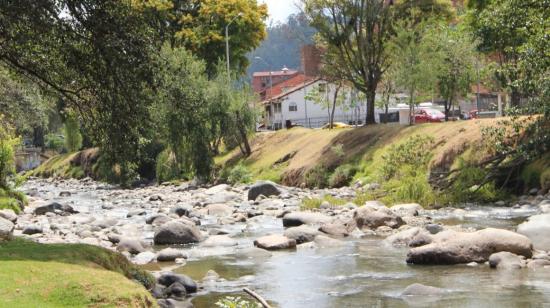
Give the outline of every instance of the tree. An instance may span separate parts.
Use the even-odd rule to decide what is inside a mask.
[[[383,108],[385,117],[384,116],[384,121],[380,121],[386,124],[388,121],[388,115],[391,95],[395,93],[396,89],[395,81],[394,76],[391,72],[392,72],[391,67],[384,75],[384,77],[379,85],[379,90],[380,98],[377,102],[377,107]]]
[[[82,146],[82,136],[80,132],[80,125],[79,120],[77,116],[74,112],[69,112],[66,117],[64,125],[65,145],[67,151],[71,152],[75,152],[79,150]]]
[[[8,179],[9,176],[15,173],[15,165],[14,148],[18,141],[13,135],[13,129],[11,126],[1,113],[0,116],[0,190],[9,190]]]
[[[375,114],[374,114],[376,90],[383,73],[386,69],[388,55],[385,51],[385,43],[391,35],[391,16],[389,7],[381,0],[364,0],[356,1],[346,0],[340,1],[318,0],[303,0],[304,11],[318,32],[320,43],[326,50],[333,62],[324,61],[325,65],[331,65],[332,74],[350,82],[354,87],[365,94],[367,102],[366,124],[375,124]]]
[[[432,56],[425,61],[436,62],[432,64],[435,68],[437,83],[437,89],[440,95],[444,100],[445,120],[448,121],[450,110],[456,103],[459,96],[464,96],[468,94],[471,85],[475,77],[476,53],[476,45],[465,31],[456,27],[452,27],[445,25],[436,25],[430,27],[426,35],[426,43],[434,48],[430,53]]]
[[[388,44],[388,50],[392,56],[391,61],[394,72],[393,76],[397,85],[406,91],[409,98],[410,125],[414,124],[414,112],[417,101],[417,97],[420,93],[432,90],[435,80],[435,72],[434,63],[431,58],[433,54],[431,45],[424,37],[426,21],[414,26],[410,20],[400,22],[395,29],[395,35]]]
[[[498,64],[494,71],[495,77],[499,82],[501,87],[509,90],[511,106],[518,107],[522,96],[529,93],[522,93],[517,81],[521,79],[520,58],[523,48],[535,30],[535,24],[548,19],[548,1],[524,0],[478,0],[470,1],[468,5],[470,9],[467,20],[475,37],[479,40],[479,50],[496,59]]]
[[[254,0],[158,0],[154,1],[136,0],[135,5],[145,11],[152,11],[157,20],[155,24],[165,39],[171,42],[172,47],[181,46],[192,52],[197,57],[206,62],[206,71],[210,77],[215,77],[218,60],[226,58],[225,51],[225,26],[235,18],[229,29],[230,43],[230,57],[232,70],[236,71],[241,74],[245,72],[248,65],[247,53],[258,47],[266,35],[264,22],[268,16],[266,4],[259,4]]]
[[[0,34],[2,41],[0,52],[0,61],[12,70],[38,83],[62,98],[71,108],[77,111],[91,133],[95,144],[101,147],[103,160],[111,169],[119,182],[128,183],[134,179],[135,172],[149,121],[148,107],[152,101],[151,89],[153,72],[151,57],[158,48],[159,35],[149,26],[150,16],[134,9],[128,1],[79,1],[71,0],[53,1],[10,0],[0,2]]]
[[[343,105],[346,99],[346,95],[344,91],[344,81],[341,80],[337,81],[327,82],[322,84],[318,84],[311,90],[306,94],[305,100],[314,102],[316,104],[321,105],[322,108],[327,109],[328,116],[329,120],[329,129],[332,129],[334,125],[334,116],[336,107]],[[333,92],[330,98],[331,84],[333,87]]]

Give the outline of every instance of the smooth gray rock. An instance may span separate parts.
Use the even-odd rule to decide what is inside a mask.
[[[391,207],[390,210],[394,213],[399,216],[418,216],[419,212],[423,210],[422,206],[416,203],[410,203],[408,204],[398,204]]]
[[[237,241],[227,235],[215,235],[207,238],[202,244],[203,247],[228,247],[235,246],[237,245]]]
[[[50,203],[50,204],[42,206],[35,208],[34,213],[36,215],[43,215],[49,212],[51,213],[55,213],[61,215],[66,215],[75,214],[79,211],[75,211],[70,205],[62,204],[55,202]]]
[[[195,281],[186,275],[181,274],[177,274],[170,272],[163,272],[157,280],[158,283],[164,286],[168,287],[177,282],[181,284],[185,287],[187,293],[193,293],[197,292],[197,285]]]
[[[2,218],[0,218],[0,240],[3,240],[10,239],[12,236],[15,225],[10,221],[6,219]]]
[[[186,254],[182,251],[174,248],[166,248],[164,249],[163,249],[157,253],[157,261],[162,262],[172,262],[176,260],[174,259],[181,258],[187,258]]]
[[[285,227],[290,227],[299,226],[304,224],[313,225],[318,225],[330,223],[332,220],[332,218],[326,215],[321,213],[307,212],[292,212],[284,215],[282,219],[283,225]]]
[[[132,254],[138,254],[144,252],[145,250],[140,241],[136,239],[126,238],[121,238],[117,246],[117,251],[121,252],[125,252],[126,251]]]
[[[420,264],[454,264],[476,262],[484,262],[488,260],[491,254],[503,251],[511,252],[529,258],[532,256],[532,244],[529,238],[517,233],[511,231],[491,228],[487,228],[479,231],[469,233],[463,232],[456,232],[448,230],[432,236],[433,240],[430,244],[410,249],[407,255],[407,263]]]
[[[17,215],[13,210],[9,209],[2,209],[4,210],[0,210],[0,218],[3,218],[8,220],[14,223],[17,221]]]
[[[303,225],[296,227],[292,227],[285,230],[284,235],[288,238],[296,240],[296,244],[300,244],[313,241],[315,237],[316,236],[320,234],[320,232],[315,228],[310,226],[304,225]]]
[[[341,237],[346,237],[350,235],[356,227],[356,222],[352,219],[347,221],[337,220],[331,223],[323,224],[319,229],[319,231],[332,236]]]
[[[208,215],[220,217],[230,216],[233,212],[235,210],[231,207],[225,204],[210,204],[206,206],[207,213]]]
[[[503,251],[501,252],[495,253],[490,256],[488,261],[491,268],[504,269],[519,269],[525,267],[525,262],[524,258],[509,252]]]
[[[268,197],[269,196],[277,196],[281,194],[281,191],[277,187],[275,183],[268,181],[259,181],[252,185],[248,191],[248,200],[256,200],[257,197],[261,195]]]
[[[166,294],[167,297],[172,298],[176,300],[184,300],[187,294],[186,288],[183,284],[179,282],[175,282],[168,287],[164,290]]]
[[[150,263],[155,260],[156,256],[156,254],[152,252],[148,251],[145,251],[138,254],[134,257],[132,261],[136,264],[139,265],[144,265]]]
[[[41,226],[35,225],[28,225],[30,226],[26,226],[23,230],[22,233],[27,235],[31,235],[36,234],[43,233],[43,230]]]
[[[177,221],[171,221],[164,224],[158,228],[154,235],[154,243],[157,245],[186,244],[199,242],[203,240],[203,237],[198,228],[194,226]]]
[[[369,229],[374,230],[380,227],[385,226],[392,228],[398,228],[405,223],[400,216],[398,216],[394,213],[388,208],[384,206],[374,205],[368,204],[356,209],[354,212],[354,218],[359,229]]]
[[[519,225],[517,229],[517,232],[526,236],[533,242],[534,248],[539,250],[550,251],[550,214],[541,214],[529,217],[527,221]]]
[[[270,250],[291,249],[296,247],[296,240],[287,237],[282,235],[270,235],[264,236],[259,238],[254,241],[254,245],[259,248]]]

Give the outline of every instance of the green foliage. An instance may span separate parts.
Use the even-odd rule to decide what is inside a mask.
[[[304,179],[306,187],[313,188],[323,188],[327,187],[328,183],[328,171],[325,166],[320,165],[318,165],[308,170],[304,176]]]
[[[337,198],[327,194],[328,195],[325,195],[321,198],[313,198],[307,197],[303,199],[302,200],[300,206],[301,210],[308,210],[319,209],[322,203],[326,201],[327,202],[332,206],[340,206],[345,205],[348,201],[346,200]]]
[[[252,180],[252,176],[250,172],[245,165],[241,164],[237,165],[231,169],[227,178],[228,183],[233,184],[246,183],[250,183]]]
[[[45,136],[45,148],[51,150],[61,153],[64,150],[65,142],[64,138],[58,134],[50,133]]]
[[[259,304],[255,302],[251,302],[247,300],[245,300],[238,296],[234,297],[230,296],[228,296],[224,298],[215,303],[216,306],[222,308],[259,308],[263,307]]]
[[[391,145],[386,153],[382,157],[383,163],[380,168],[382,177],[387,180],[394,178],[398,178],[403,174],[420,173],[425,172],[432,157],[431,151],[430,151],[434,143],[434,137],[428,136],[414,135],[404,142],[396,145]]]
[[[0,113],[0,189],[4,189],[8,190],[10,187],[9,182],[8,184],[9,177],[15,174],[15,148],[19,143],[19,139],[14,137],[11,126],[6,122],[4,117]]]
[[[466,160],[462,158],[459,158],[459,166],[460,172],[458,172],[453,180],[451,187],[447,190],[445,196],[448,202],[458,203],[463,202],[492,202],[503,199],[505,197],[504,193],[497,189],[494,181],[488,180],[487,171],[480,167],[470,163]]]
[[[333,173],[330,176],[328,180],[328,185],[333,188],[337,188],[342,187],[349,185],[354,176],[357,171],[356,167],[352,165],[346,164],[345,165],[341,165],[335,169]]]
[[[82,145],[82,135],[80,132],[80,126],[79,121],[75,114],[69,113],[65,119],[64,128],[65,144],[65,148],[70,152],[75,152],[81,149]]]
[[[182,179],[182,171],[179,166],[176,160],[175,154],[169,149],[166,149],[160,153],[157,158],[156,163],[156,174],[157,182],[161,183],[178,179]]]

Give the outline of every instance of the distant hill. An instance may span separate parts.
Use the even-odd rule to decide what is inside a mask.
[[[303,14],[295,14],[289,16],[285,23],[273,23],[269,25],[267,30],[268,36],[259,47],[248,55],[250,65],[247,71],[247,77],[251,78],[252,72],[259,71],[280,70],[284,65],[290,69],[300,69],[300,50],[301,46],[312,43],[314,34],[317,33],[315,29],[309,26],[307,20]],[[254,58],[259,56],[272,66],[270,67],[262,61]]]

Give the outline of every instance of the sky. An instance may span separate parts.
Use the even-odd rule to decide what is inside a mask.
[[[268,7],[268,11],[270,16],[269,18],[275,22],[281,22],[285,21],[288,16],[293,13],[299,12],[296,6],[297,0],[259,0],[258,3],[267,3]]]

